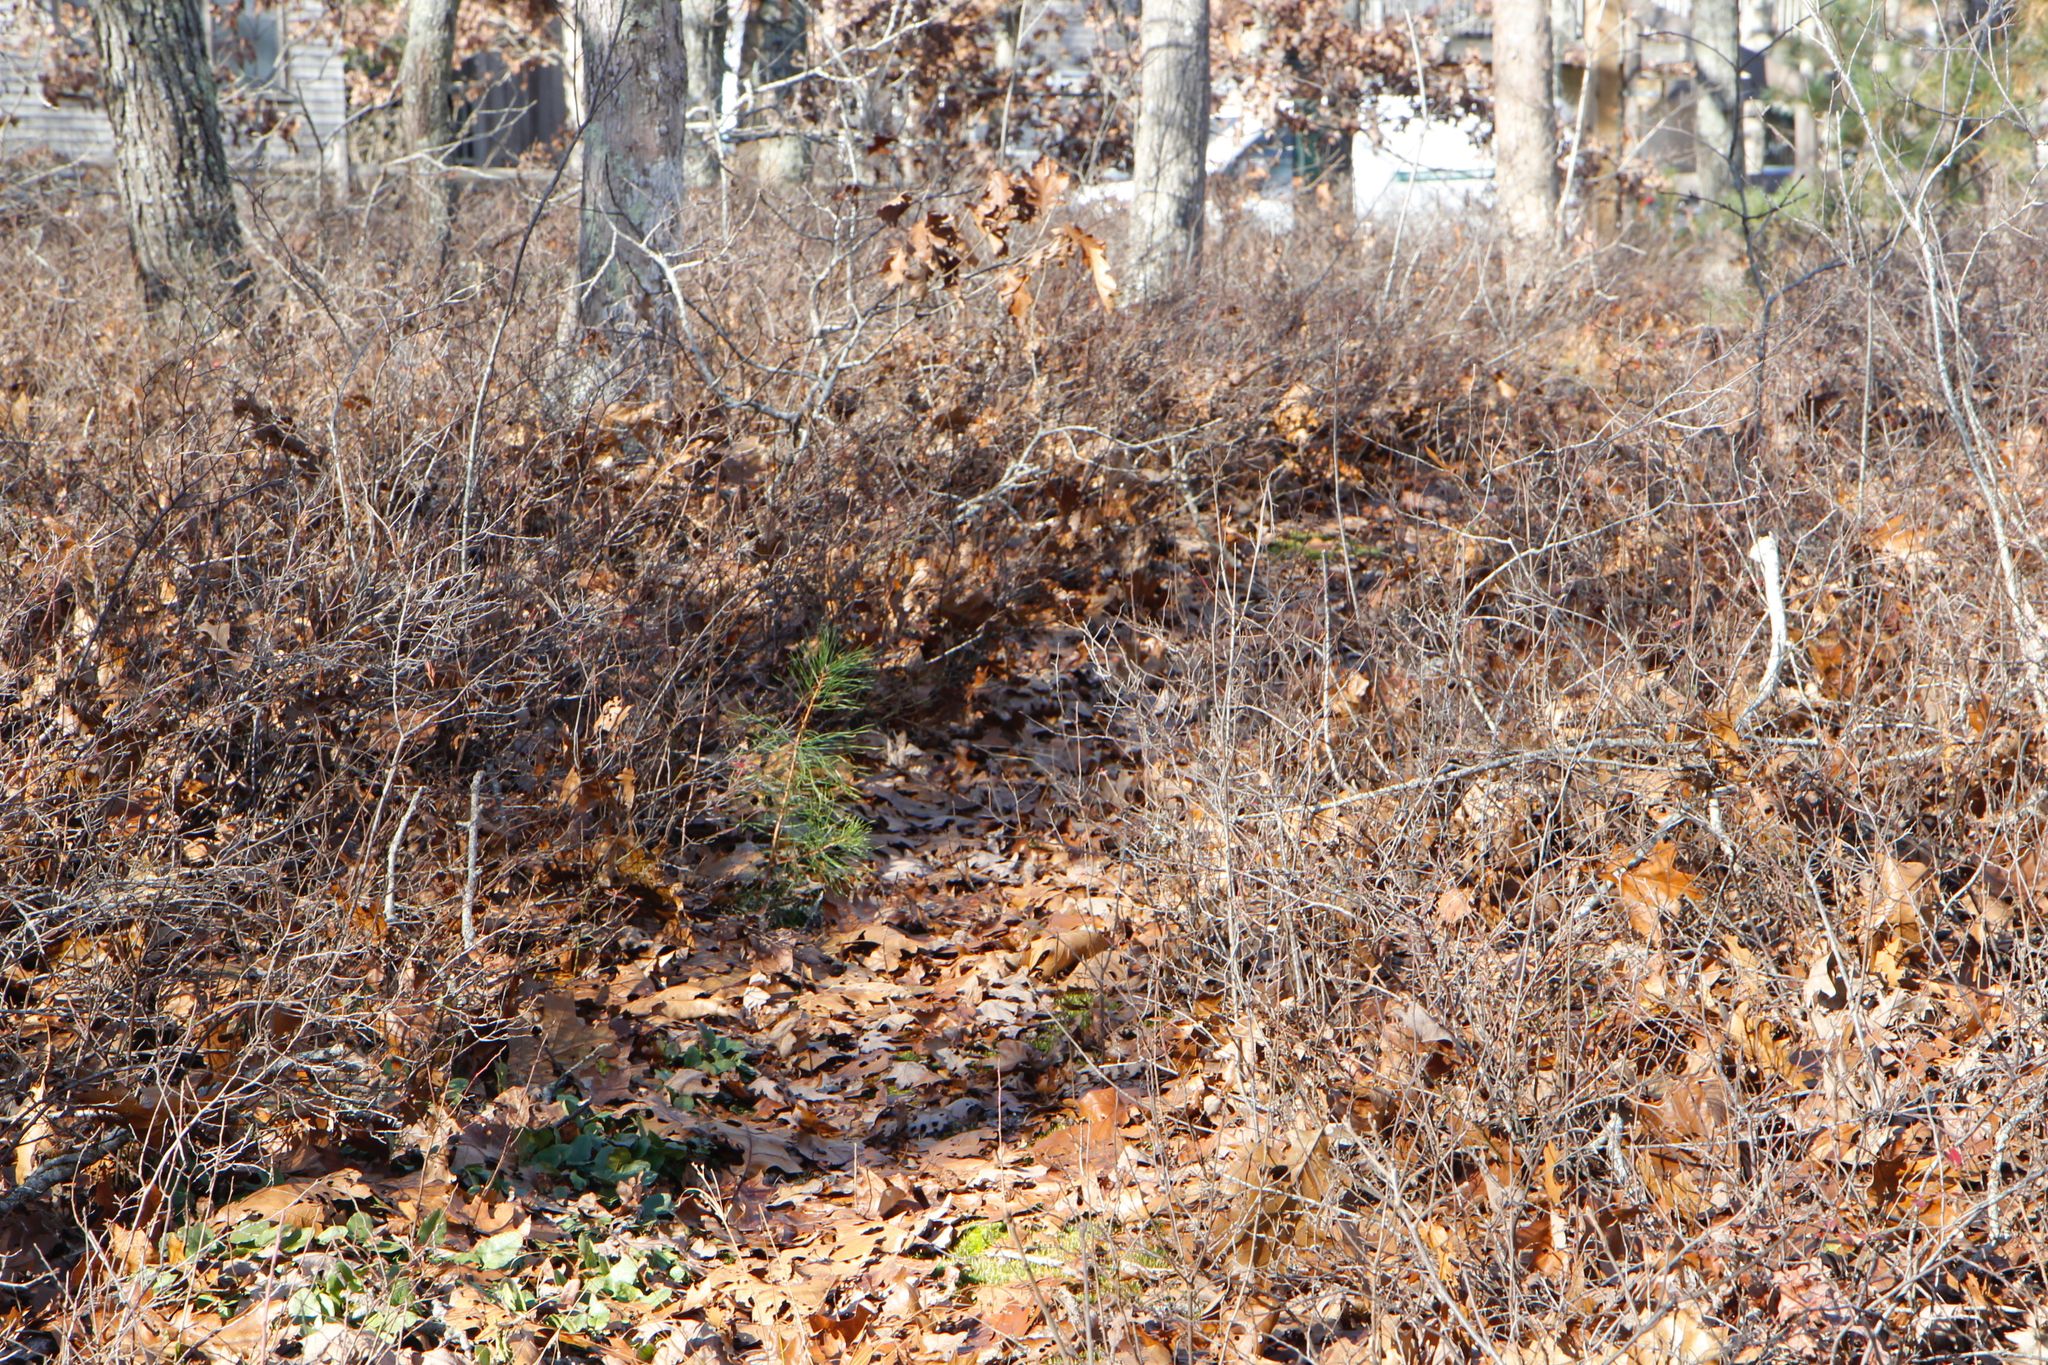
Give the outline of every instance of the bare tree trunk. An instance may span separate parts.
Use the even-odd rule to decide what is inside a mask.
[[[1732,188],[1743,183],[1745,164],[1737,72],[1739,0],[1693,0],[1691,46],[1696,71],[1695,132],[1696,194],[1708,205],[1722,204]]]
[[[778,131],[778,137],[762,137],[754,146],[754,173],[771,184],[803,184],[811,174],[811,150],[795,120],[795,87],[769,88],[804,71],[811,55],[811,7],[802,0],[763,0],[754,27],[754,89],[767,91],[757,96],[761,111]]]
[[[1768,149],[1766,114],[1769,94],[1768,88],[1752,92],[1763,97],[1742,99],[1738,106],[1741,123],[1742,165],[1746,175],[1758,175],[1765,169]],[[1739,56],[1741,49],[1753,53],[1764,53],[1771,47],[1774,36],[1772,7],[1768,0],[1739,0],[1738,10]]]
[[[410,157],[408,204],[415,252],[443,265],[449,249],[456,190],[445,169],[454,141],[451,77],[458,0],[409,0],[406,44],[399,75],[405,148]]]
[[[564,74],[564,90],[568,122],[578,135],[571,148],[570,169],[580,176],[581,156],[581,130],[585,122],[588,106],[583,67],[583,44],[578,26],[576,9],[572,5],[564,7],[561,18],[562,66]]]
[[[1622,121],[1624,86],[1621,34],[1626,0],[1596,0],[1591,11],[1591,29],[1586,38],[1589,67],[1587,78],[1593,81],[1593,141],[1607,157],[1607,174],[1588,181],[1585,192],[1591,201],[1593,226],[1596,238],[1609,239],[1619,226],[1620,186],[1618,177],[1625,155]]]
[[[688,139],[681,10],[677,0],[575,0],[573,17],[586,118],[582,143],[582,183],[576,282],[563,326],[578,354],[559,377],[557,400],[573,409],[619,397],[639,386],[669,351],[676,334],[675,303],[664,267],[680,250],[680,217],[686,194],[683,170]]]
[[[1130,222],[1130,288],[1135,298],[1155,297],[1195,265],[1200,253],[1204,222],[1209,105],[1208,0],[1142,0],[1140,106],[1134,152],[1134,191]]]
[[[684,169],[686,182],[693,187],[707,187],[717,183],[720,165],[717,127],[721,105],[722,53],[719,30],[720,0],[681,0],[682,40],[684,48],[685,80],[691,119],[701,126],[688,138]]]
[[[752,18],[757,0],[731,0],[727,7],[720,78],[718,137],[721,161],[730,165],[736,143],[734,139],[742,113],[742,80]]]
[[[204,0],[91,0],[106,102],[113,130],[119,188],[128,224],[130,245],[147,310],[160,319],[198,323],[241,320],[251,279],[222,139],[217,93],[208,56]]]
[[[1819,145],[1817,116],[1810,102],[1800,97],[1793,105],[1795,172],[1801,181],[1812,181],[1819,169]]]
[[[1550,0],[1494,0],[1494,72],[1496,194],[1500,215],[1511,236],[1527,246],[1554,240],[1557,206],[1557,133],[1552,93],[1553,59]]]

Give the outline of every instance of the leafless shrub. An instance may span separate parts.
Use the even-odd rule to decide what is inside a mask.
[[[1074,219],[1054,216],[914,280],[888,272],[909,231],[862,204],[745,198],[674,271],[694,327],[669,380],[640,402],[560,418],[542,402],[561,279],[542,267],[512,279],[513,222],[537,211],[535,261],[569,255],[558,209],[470,197],[471,256],[427,302],[376,226],[274,195],[259,205],[273,311],[248,337],[166,354],[142,341],[99,205],[9,209],[0,240],[39,285],[9,292],[0,535],[16,577],[0,604],[0,900],[9,1144],[97,1157],[73,1216],[130,1228],[319,1148],[418,1143],[460,1081],[516,1066],[538,961],[569,974],[628,933],[664,933],[705,896],[694,862],[723,835],[723,726],[789,644],[825,620],[877,650],[881,703],[917,725],[971,706],[982,656],[1018,620],[1079,625],[1125,703],[1098,735],[1144,763],[1137,806],[1115,812],[1153,902],[1178,908],[1179,1040],[1227,1061],[1224,1090],[1169,1083],[1161,1097],[1216,1182],[1170,1231],[1197,1272],[1256,1266],[1285,1288],[1302,1337],[1376,1320],[1405,1353],[1499,1354],[1568,1332],[1595,1358],[1657,1322],[1737,1322],[1758,1283],[1841,1296],[1852,1318],[1781,1317],[1779,1335],[1901,1332],[1963,1250],[2016,1284],[2011,1238],[2035,1224],[2036,1061],[2017,1025],[2040,1005],[2035,718],[1925,340],[1928,304],[1889,258],[1773,257],[1769,330],[1698,288],[1696,249],[1649,233],[1528,287],[1504,282],[1488,240],[1419,229],[1370,243],[1313,214],[1285,245],[1230,227],[1217,254],[1235,273],[1144,310],[1106,311]],[[2000,235],[1993,287],[1955,298],[1977,356],[1973,398],[2024,513],[2043,449],[2036,248]],[[1749,547],[1767,533],[1781,545],[1793,645],[1780,688],[1757,704],[1769,634]],[[1839,1211],[1854,1209],[1879,1249],[1816,1289],[1805,1281]],[[904,208],[965,222],[983,188]],[[495,379],[481,406],[482,338],[505,320]],[[477,518],[460,515],[473,445]],[[56,1293],[55,1266],[14,1276]]]
[[[1213,1274],[1259,1269],[1258,1284],[1288,1286],[1277,1330],[1302,1342],[1369,1329],[1402,1358],[1602,1358],[1683,1331],[1682,1349],[1831,1349],[1847,1335],[1921,1352],[2003,1339],[2037,1291],[2025,1238],[2041,1214],[2019,1153],[2041,1143],[2038,1060],[2025,1028],[2046,982],[2031,931],[2041,779],[2026,675],[1969,472],[1943,414],[1921,306],[1895,260],[1784,259],[1767,336],[1705,323],[1667,243],[1611,259],[1598,292],[1563,277],[1534,309],[1495,290],[1485,255],[1439,238],[1383,291],[1303,290],[1301,334],[1329,336],[1317,304],[1351,310],[1344,341],[1288,353],[1300,383],[1271,414],[1293,446],[1260,474],[1214,465],[1195,493],[1211,539],[1161,613],[1099,630],[1094,657],[1127,701],[1107,728],[1148,764],[1132,848],[1152,902],[1175,907],[1190,1008],[1171,1029],[1225,1062],[1227,1094],[1174,1083],[1160,1097],[1211,1154],[1212,1198],[1190,1233]],[[1967,307],[1981,369],[1974,393],[2018,490],[2042,447],[2035,322],[2003,290],[2043,268],[2028,240],[1967,238],[1988,280]],[[1783,545],[1792,647],[1776,692],[1758,697],[1770,633],[1750,545],[1767,533]],[[1983,1301],[1958,1310],[1942,1276],[1979,1275]],[[1869,1249],[1854,1264],[1816,1268],[1830,1237]]]
[[[184,1207],[353,1144],[405,1150],[463,1086],[517,1067],[534,991],[630,934],[659,933],[711,894],[692,869],[734,831],[721,773],[730,725],[790,644],[826,621],[879,649],[883,707],[928,716],[968,704],[979,659],[1023,615],[1068,617],[1163,601],[1182,507],[1233,467],[1285,456],[1268,414],[1293,381],[1285,364],[1226,375],[1227,346],[1205,343],[1206,394],[1184,389],[1171,309],[1130,322],[1104,311],[1086,243],[1043,218],[959,282],[912,288],[883,273],[902,236],[872,211],[789,200],[744,209],[678,269],[698,331],[648,401],[559,419],[543,402],[562,278],[539,265],[513,278],[522,225],[535,216],[533,262],[567,257],[560,207],[471,194],[464,226],[471,249],[434,297],[385,244],[379,213],[346,214],[261,185],[250,216],[270,295],[248,333],[163,351],[141,332],[104,197],[82,195],[34,200],[0,229],[36,287],[9,291],[0,538],[15,574],[0,604],[0,726],[5,733],[0,943],[13,1019],[0,1068],[19,1103],[0,1116],[0,1139],[34,1159],[68,1159],[113,1135],[66,1217],[150,1231]],[[1249,285],[1212,305],[1261,346],[1288,347],[1300,317]],[[41,1235],[6,1249],[12,1281],[56,1293],[64,1267],[36,1262]],[[1003,270],[1031,271],[1032,308],[1013,309]],[[928,211],[974,213],[984,186]]]

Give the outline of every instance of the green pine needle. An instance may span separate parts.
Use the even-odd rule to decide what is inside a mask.
[[[796,651],[790,662],[786,685],[792,701],[788,716],[751,713],[742,718],[747,730],[735,793],[749,810],[748,824],[769,838],[769,863],[778,875],[838,888],[857,878],[872,849],[872,831],[853,807],[860,796],[858,760],[871,732],[862,728],[819,728],[818,718],[854,712],[865,700],[872,685],[870,651],[844,645],[828,627]]]

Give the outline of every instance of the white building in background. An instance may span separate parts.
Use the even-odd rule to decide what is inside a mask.
[[[1353,135],[1351,145],[1352,203],[1358,217],[1413,213],[1428,215],[1455,212],[1491,198],[1495,166],[1488,124],[1474,115],[1452,120],[1420,113],[1412,96],[1384,95],[1377,98],[1369,127]]]
[[[1351,200],[1358,218],[1449,215],[1491,200],[1494,164],[1489,125],[1476,117],[1445,119],[1428,114],[1412,96],[1381,95],[1370,103],[1350,144]],[[1491,46],[1491,12],[1474,0],[1365,0],[1363,19],[1376,27],[1427,18],[1447,57]],[[1553,4],[1573,4],[1575,0],[1553,0]]]
[[[231,158],[241,163],[325,170],[345,185],[348,172],[347,95],[342,50],[324,25],[323,6],[310,0],[248,0],[224,23],[218,14],[210,34],[217,63],[238,71],[237,79],[222,89],[223,131]],[[70,89],[79,54],[90,50],[91,34],[77,8],[67,11],[51,0],[0,0],[0,157],[40,151],[70,162],[107,163],[114,154],[110,122],[95,93]]]

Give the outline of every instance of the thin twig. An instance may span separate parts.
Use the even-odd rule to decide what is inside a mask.
[[[407,805],[395,829],[387,851],[387,882],[383,908],[383,919],[387,930],[394,927],[396,904],[396,867],[400,849],[411,821],[419,804],[424,788],[416,786],[409,799]]]
[[[519,287],[530,243],[584,136],[591,116],[588,108],[560,157],[522,232],[507,287],[504,306],[496,323],[471,411],[464,458],[458,553],[463,567],[472,566],[471,545],[478,480],[478,467],[484,410],[507,327],[516,310]]]
[[[472,776],[467,836],[465,879],[461,908],[461,930],[465,953],[473,950],[476,942],[474,915],[478,877],[479,831],[484,773],[481,768]]]
[[[722,406],[736,410],[751,411],[795,428],[806,416],[804,412],[779,409],[754,399],[740,397],[727,391],[712,368],[689,322],[690,316],[695,310],[683,287],[678,266],[648,245],[626,234],[615,232],[615,239],[624,241],[647,256],[664,277],[673,298],[679,335],[700,379]]]
[[[1322,802],[1241,814],[1236,819],[1246,820],[1318,815],[1377,798],[1438,786],[1514,766],[1587,758],[1604,750],[1638,748],[1671,748],[1667,742],[1645,739],[1609,737],[1574,745],[1519,752],[1402,781],[1365,791],[1349,793]]]

